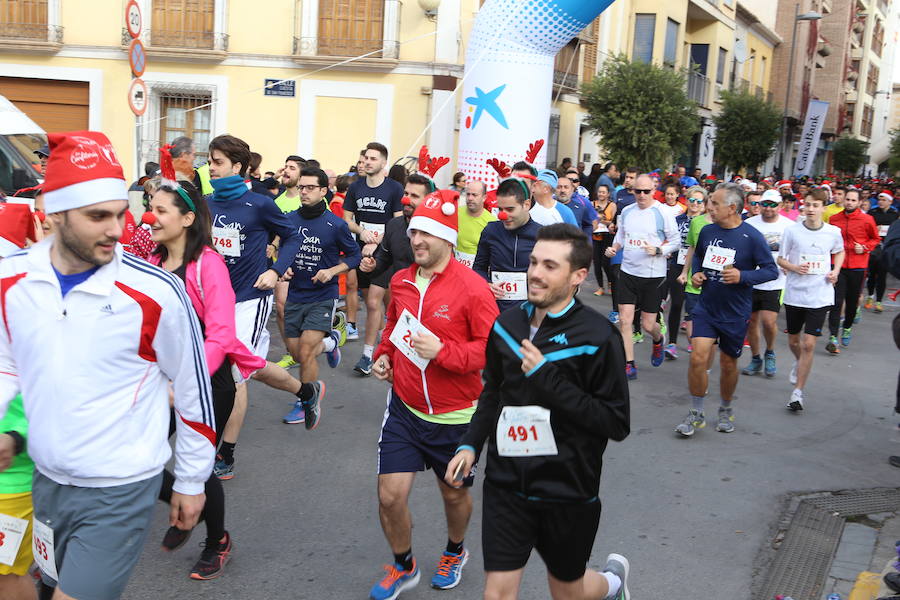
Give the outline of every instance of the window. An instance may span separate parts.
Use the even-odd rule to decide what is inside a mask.
[[[667,19],[667,24],[663,63],[668,66],[674,66],[676,62],[678,34],[679,30],[679,23],[671,19]]]
[[[577,37],[560,49],[555,58],[554,71],[554,84],[575,92],[578,87],[578,73],[580,53],[580,44]]]
[[[851,89],[857,91],[859,90],[859,82],[860,60],[856,59],[851,61],[850,69],[850,73],[848,75],[848,80],[850,83]]]
[[[866,93],[870,95],[874,96],[877,90],[878,83],[879,77],[879,68],[874,65],[870,65],[868,72],[866,86]]]
[[[150,39],[150,46],[205,49],[209,50],[215,47],[215,31],[214,27],[215,7],[215,0],[153,0]]]
[[[873,124],[874,112],[873,108],[869,105],[865,105],[863,111],[861,130],[861,134],[866,137],[871,137]]]
[[[381,50],[384,45],[384,0],[319,0],[318,15],[318,54],[328,56],[355,56]],[[367,58],[381,58],[380,54],[373,54]]]
[[[719,48],[718,57],[717,69],[716,82],[718,84],[724,84],[727,55],[727,50],[721,47]]]
[[[855,103],[847,103],[845,110],[845,130],[850,131],[854,128],[855,110]]]
[[[881,21],[877,21],[874,27],[872,36],[871,49],[876,55],[880,57],[882,53],[884,33],[884,30],[882,26]]]
[[[48,37],[48,0],[0,0],[0,37],[8,38],[46,41]]]
[[[560,115],[556,114],[551,114],[549,124],[548,135],[547,139],[546,162],[548,168],[555,168],[557,165],[559,149],[560,119]]]
[[[201,164],[207,161],[208,146],[211,139],[211,96],[197,93],[167,91],[160,94],[160,126],[159,137],[160,145],[166,144],[180,136],[187,136],[194,140],[197,156],[197,164]]]
[[[762,87],[767,80],[767,57],[763,56],[760,61],[759,82],[759,86]]]
[[[648,63],[652,61],[655,29],[655,14],[636,14],[632,60]]]

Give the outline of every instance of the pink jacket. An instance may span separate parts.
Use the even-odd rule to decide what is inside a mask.
[[[203,250],[200,261],[201,267],[199,283],[197,273],[197,261],[187,263],[185,278],[187,293],[196,312],[205,329],[205,351],[208,367],[211,374],[216,372],[221,366],[226,357],[238,368],[242,376],[246,379],[254,372],[266,366],[266,360],[255,355],[236,337],[235,314],[235,295],[231,285],[230,277],[223,257],[207,245]],[[149,260],[152,264],[160,265],[161,260],[159,255],[150,255]]]

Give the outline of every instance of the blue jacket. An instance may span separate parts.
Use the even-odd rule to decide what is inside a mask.
[[[526,224],[515,230],[507,230],[502,221],[494,221],[487,224],[482,232],[472,269],[491,283],[491,272],[527,272],[531,253],[536,241],[537,232],[542,226],[530,219]],[[506,309],[522,302],[515,300],[498,300],[498,306],[501,312]]]
[[[593,221],[598,218],[597,212],[589,202],[582,196],[576,194],[568,203],[564,203],[572,212],[579,226],[585,233],[589,241],[592,241],[593,225]]]
[[[313,219],[306,219],[301,216],[300,211],[295,211],[290,214],[300,235],[301,243],[292,263],[293,275],[289,283],[288,300],[293,303],[309,303],[335,299],[339,297],[337,276],[325,285],[311,280],[319,270],[332,268],[342,262],[352,269],[357,267],[361,259],[360,249],[347,224],[343,219],[326,210],[322,215]],[[344,256],[339,256],[342,251]]]

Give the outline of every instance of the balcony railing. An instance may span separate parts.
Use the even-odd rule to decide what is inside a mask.
[[[689,99],[696,101],[701,106],[708,106],[707,101],[709,85],[709,79],[703,74],[696,72],[690,72],[687,79],[688,95]]]
[[[385,43],[384,39],[337,39],[293,37],[293,55],[313,55],[333,57],[354,57],[363,55],[367,58],[382,58]],[[310,49],[315,49],[315,52],[310,52]]]
[[[45,42],[57,44],[61,44],[63,39],[63,26],[49,25],[45,23],[26,23],[0,22],[0,39],[7,40],[13,40]]]
[[[577,91],[578,87],[578,77],[577,73],[573,73],[560,70],[554,70],[554,78],[553,80],[554,86],[559,86],[560,88]]]
[[[228,34],[206,31],[187,31],[154,29],[146,31],[147,46],[151,48],[167,48],[227,51],[229,38]]]

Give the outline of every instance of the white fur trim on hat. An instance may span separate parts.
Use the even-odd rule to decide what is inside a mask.
[[[431,218],[420,215],[414,215],[411,219],[407,231],[407,235],[411,237],[411,230],[419,230],[440,238],[450,243],[455,247],[457,244],[457,238],[458,232],[452,228],[441,223]]]
[[[128,200],[128,194],[125,180],[116,178],[102,178],[84,181],[43,193],[47,215],[111,200]]]

